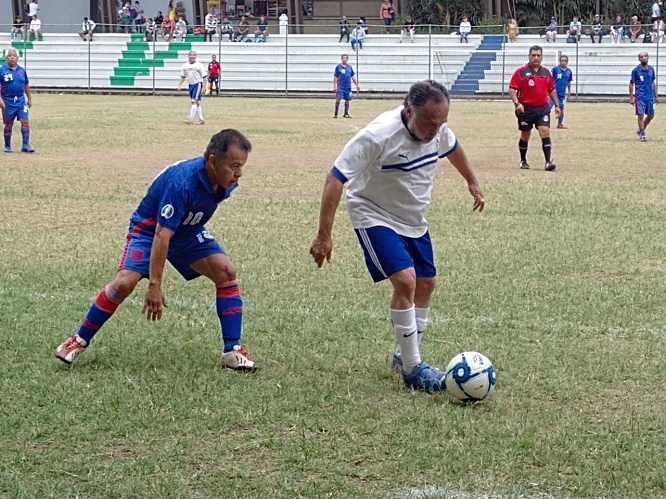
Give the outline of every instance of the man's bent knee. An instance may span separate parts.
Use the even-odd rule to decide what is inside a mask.
[[[134,271],[124,270],[119,270],[114,279],[110,284],[114,292],[119,299],[123,300],[130,296],[141,279],[142,275]]]
[[[416,289],[416,277],[414,268],[407,268],[392,274],[389,279],[394,289],[396,294],[407,297],[413,297]]]

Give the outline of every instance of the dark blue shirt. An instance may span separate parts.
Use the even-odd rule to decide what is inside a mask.
[[[25,103],[25,85],[30,83],[26,71],[19,65],[12,69],[11,69],[6,64],[0,67],[0,88],[3,100],[6,104],[23,106]]]
[[[652,66],[648,65],[644,70],[640,64],[634,68],[631,74],[630,82],[634,84],[635,88],[635,99],[641,101],[653,101],[653,95],[652,84],[655,80],[655,72]]]

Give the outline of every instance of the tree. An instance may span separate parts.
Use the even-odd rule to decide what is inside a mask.
[[[438,25],[442,24],[442,17],[440,9],[439,9],[437,0],[407,0],[406,10],[407,14],[411,16],[416,24],[429,24]]]

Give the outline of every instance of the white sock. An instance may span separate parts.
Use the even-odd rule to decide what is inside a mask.
[[[410,309],[400,310],[390,309],[390,316],[393,323],[395,337],[400,349],[404,372],[411,373],[414,367],[421,363],[421,358],[419,353],[415,314],[415,309],[413,305]]]
[[[192,121],[197,111],[197,107],[199,107],[195,104],[192,104],[191,107],[188,119],[190,121]]]
[[[201,106],[197,106],[197,115],[200,121],[204,121],[204,118],[202,112]]]
[[[427,327],[428,323],[428,317],[430,308],[428,307],[426,308],[415,308],[416,323],[418,334],[418,344],[420,345],[423,335]]]

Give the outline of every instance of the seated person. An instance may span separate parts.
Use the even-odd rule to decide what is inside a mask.
[[[600,18],[599,14],[596,14],[591,25],[591,29],[589,33],[592,43],[595,43],[594,36],[598,37],[598,41],[600,44],[603,34],[603,22]]]
[[[153,18],[149,18],[144,25],[144,30],[145,34],[144,41],[148,42],[151,41],[156,41],[156,37],[159,27],[155,22]]]
[[[663,18],[660,17],[653,22],[653,26],[651,34],[651,42],[657,42],[655,41],[663,42],[665,26]]]
[[[41,20],[39,20],[37,15],[33,15],[29,27],[28,36],[28,40],[31,40],[33,36],[37,39],[38,39],[39,34],[41,31]]]
[[[578,20],[577,16],[573,16],[567,34],[569,36],[575,36],[578,42],[580,40],[582,29],[582,23]]]
[[[228,17],[224,17],[220,27],[220,36],[227,35],[230,41],[234,41],[234,35],[233,24],[229,21]]]
[[[213,35],[217,33],[217,27],[218,23],[217,16],[211,13],[208,13],[205,18],[205,23],[204,42],[209,38],[212,43],[213,39]]]
[[[468,36],[471,31],[471,24],[466,16],[462,16],[462,21],[459,26],[460,43],[468,43]]]
[[[129,8],[127,3],[122,9],[118,11],[118,20],[119,24],[118,29],[119,32],[129,33],[132,32],[132,27],[133,23]]]
[[[12,39],[16,38],[20,38],[22,40],[24,36],[24,28],[22,20],[20,16],[16,16],[14,23],[11,30],[11,37]]]
[[[544,33],[547,43],[554,42],[556,41],[557,32],[559,28],[558,24],[554,17],[551,17],[549,25],[546,28]]]
[[[413,44],[414,40],[414,36],[415,30],[413,18],[409,15],[406,19],[405,24],[401,30],[399,42],[402,43],[403,37],[405,35],[409,35],[410,39]]]
[[[234,36],[235,41],[241,42],[248,36],[249,32],[249,24],[245,16],[242,16],[238,24],[238,29]]]
[[[266,42],[269,35],[269,30],[268,32],[269,23],[262,14],[257,22],[257,29],[254,35],[256,42]]]
[[[187,24],[183,16],[179,16],[178,20],[175,25],[175,29],[174,38],[175,40],[180,42],[184,41],[187,34]]]
[[[93,32],[97,24],[93,22],[95,21],[90,20],[85,16],[82,23],[82,30],[78,34],[84,41],[88,38],[91,42],[93,39]]]
[[[356,26],[352,31],[351,36],[351,44],[352,50],[357,51],[358,49],[363,50],[363,43],[365,36],[365,31],[360,22]]]
[[[172,40],[174,36],[175,32],[175,22],[168,17],[163,20],[161,27],[160,35],[164,40],[168,42]]]
[[[630,23],[628,27],[630,42],[633,43],[639,38],[642,33],[642,29],[638,21],[637,16],[631,16]]]
[[[610,27],[610,32],[612,39],[612,44],[618,44],[623,39],[625,30],[622,21],[622,16],[618,14]]]
[[[158,11],[157,14],[154,19],[154,23],[158,26],[158,30],[161,25],[164,19],[164,17],[162,13],[162,11]]]

